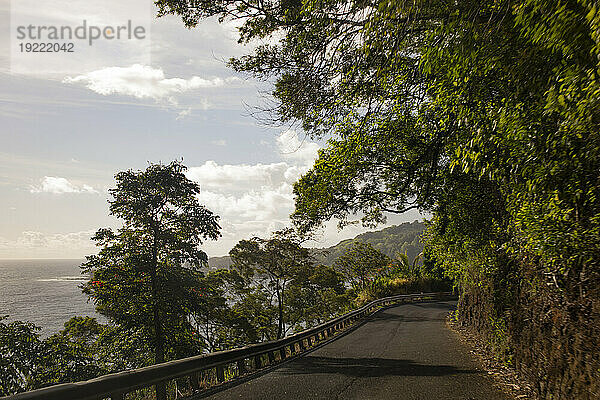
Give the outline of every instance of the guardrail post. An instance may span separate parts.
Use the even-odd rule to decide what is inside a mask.
[[[222,365],[221,366],[217,366],[216,369],[217,380],[218,382],[222,382],[225,381],[224,368]]]
[[[268,354],[268,358],[269,364],[271,364],[275,363],[275,357],[274,352],[270,351],[266,354]]]
[[[238,375],[242,375],[246,372],[245,359],[240,359],[242,360],[238,360],[237,363]]]
[[[263,366],[262,365],[261,355],[258,355],[254,356],[254,363],[255,369],[259,369]]]
[[[304,340],[301,340],[297,343],[299,343],[299,347],[301,352],[306,350],[305,343],[304,345]]]
[[[284,347],[283,346],[280,350],[279,348],[280,360],[284,360],[287,356],[286,352],[286,348]]]
[[[199,383],[200,379],[200,374],[199,372],[195,372],[189,375],[190,384],[193,390],[195,391],[199,391],[200,389],[200,385]]]

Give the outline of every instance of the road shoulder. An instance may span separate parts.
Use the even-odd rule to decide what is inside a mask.
[[[498,361],[491,353],[488,345],[480,336],[461,326],[448,316],[446,323],[448,328],[467,349],[482,369],[492,378],[494,385],[512,398],[519,400],[525,399],[532,400],[539,400],[529,383],[519,375],[517,371],[513,368],[505,365]]]

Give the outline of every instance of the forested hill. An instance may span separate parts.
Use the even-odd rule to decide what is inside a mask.
[[[398,253],[406,253],[411,263],[414,259],[423,249],[423,245],[419,239],[425,227],[424,223],[416,221],[392,226],[378,231],[366,232],[357,236],[353,239],[349,239],[342,241],[336,245],[325,249],[314,249],[318,262],[327,265],[331,265],[335,259],[342,255],[348,246],[355,242],[362,242],[370,244],[377,249],[390,257],[395,258]]]
[[[210,257],[209,260],[209,267],[212,269],[224,268],[228,268],[232,265],[232,261],[230,256],[221,256],[219,257]]]
[[[331,265],[335,259],[342,255],[347,247],[356,241],[372,244],[377,249],[392,258],[396,257],[397,253],[406,253],[411,263],[414,259],[423,249],[420,237],[425,227],[424,223],[416,221],[388,227],[378,231],[366,232],[357,236],[353,239],[348,239],[328,248],[316,249],[312,249],[317,262],[326,265]],[[231,260],[229,256],[211,257],[209,261],[210,268],[228,268],[231,264]]]

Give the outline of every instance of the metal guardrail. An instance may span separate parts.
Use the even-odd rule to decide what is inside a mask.
[[[235,372],[233,379],[248,373],[246,360],[250,360],[254,370],[283,361],[287,358],[303,353],[319,342],[328,339],[345,330],[355,322],[385,306],[398,302],[413,302],[423,300],[439,300],[451,298],[452,294],[445,292],[393,296],[373,301],[358,309],[315,327],[278,340],[245,346],[240,348],[195,356],[132,370],[115,373],[80,382],[61,384],[5,397],[0,400],[96,400],[109,398],[113,400],[123,400],[127,393],[179,378],[189,377],[191,386],[196,393],[200,391],[199,377],[202,372],[213,369],[218,383],[226,382],[225,370],[232,365]]]

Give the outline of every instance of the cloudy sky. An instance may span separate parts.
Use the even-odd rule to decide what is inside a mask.
[[[176,17],[152,19],[149,34],[143,49],[114,50],[103,44],[83,61],[41,58],[28,66],[19,65],[11,41],[15,20],[48,16],[50,9],[65,11],[54,18],[74,21],[82,18],[83,10],[61,8],[65,1],[45,0],[41,6],[15,11],[7,0],[0,0],[0,44],[7,50],[0,53],[0,258],[78,258],[95,251],[89,238],[96,229],[106,226],[117,227],[119,222],[108,216],[107,189],[113,186],[115,172],[127,169],[144,169],[147,163],[182,159],[189,168],[189,177],[201,185],[200,201],[221,216],[223,239],[203,245],[210,256],[225,255],[238,240],[255,235],[265,236],[289,223],[288,215],[293,211],[292,185],[297,178],[309,168],[321,143],[307,141],[302,133],[287,129],[265,127],[250,116],[248,106],[260,106],[263,101],[259,93],[266,85],[237,75],[226,67],[224,60],[249,51],[237,44],[235,27],[230,24],[220,25],[215,21],[206,21],[194,30],[185,29]],[[365,230],[357,225],[339,232],[332,223],[313,246],[328,246]],[[415,220],[419,214],[391,217],[390,223]],[[91,4],[103,9],[111,0],[85,2],[87,11]],[[64,66],[63,72],[52,70]]]

